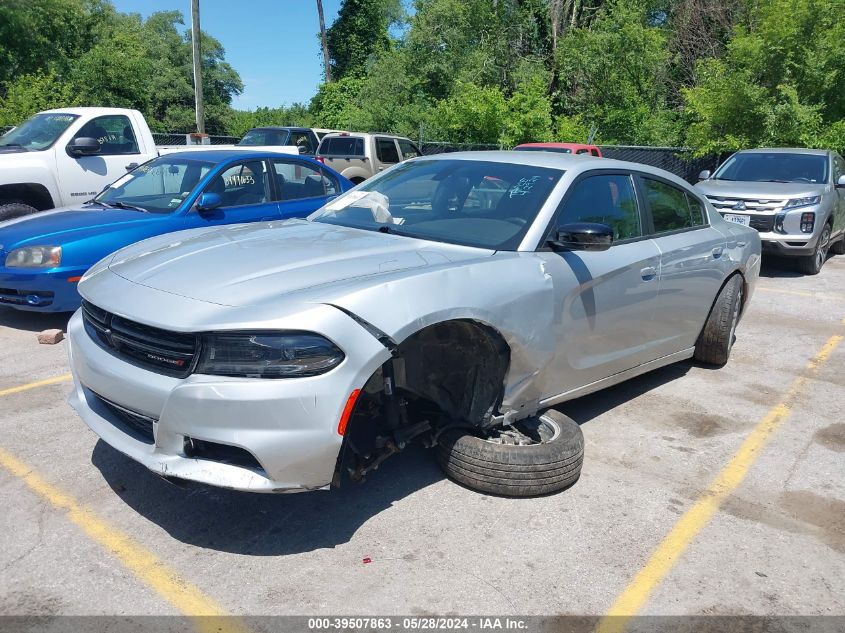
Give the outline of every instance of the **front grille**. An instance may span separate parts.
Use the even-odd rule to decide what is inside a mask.
[[[198,335],[167,331],[135,322],[113,314],[82,300],[82,313],[86,329],[90,337],[102,347],[116,356],[144,368],[175,377],[185,377],[191,373],[198,357],[199,347],[199,339]]]
[[[116,404],[94,393],[97,398],[117,419],[120,423],[118,426],[121,430],[133,436],[140,441],[150,445],[154,444],[154,424],[158,420],[141,414]]]
[[[770,232],[774,230],[775,216],[750,216],[750,227],[762,232]]]
[[[757,199],[733,197],[727,197],[708,195],[707,198],[714,207],[721,212],[734,212],[742,213],[746,211],[751,212],[776,212],[782,210],[787,200],[765,199]]]

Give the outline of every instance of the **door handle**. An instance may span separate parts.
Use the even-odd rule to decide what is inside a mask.
[[[646,267],[641,269],[641,276],[644,281],[649,281],[655,278],[657,274],[656,268],[652,267]]]
[[[721,257],[724,251],[723,247],[719,246],[712,249],[712,253],[713,257],[717,259]]]
[[[126,171],[130,171],[135,169],[140,165],[136,162],[133,162],[125,166]]]

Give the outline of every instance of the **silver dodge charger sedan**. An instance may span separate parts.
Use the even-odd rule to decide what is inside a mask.
[[[305,220],[203,228],[153,238],[123,249],[96,264],[78,285],[84,303],[69,324],[69,355],[75,384],[70,403],[102,440],[160,475],[247,491],[272,492],[312,490],[337,485],[347,473],[358,481],[414,439],[433,447],[446,474],[463,485],[490,493],[521,496],[549,493],[570,486],[580,474],[584,445],[578,424],[549,407],[689,357],[715,366],[726,363],[738,324],[759,274],[761,244],[756,230],[724,221],[699,192],[666,171],[632,163],[538,152],[470,152],[418,158],[396,166],[335,199]]]

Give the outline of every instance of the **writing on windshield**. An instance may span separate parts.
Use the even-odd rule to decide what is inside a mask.
[[[38,151],[50,148],[64,132],[79,116],[62,113],[41,113],[32,117],[0,137],[0,147],[19,147],[26,150]]]

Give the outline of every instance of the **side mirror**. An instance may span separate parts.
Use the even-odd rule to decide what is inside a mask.
[[[843,176],[840,176],[835,185],[835,188],[845,188],[845,175],[841,175]]]
[[[96,139],[88,137],[76,137],[68,144],[67,149],[68,154],[72,156],[85,156],[97,154],[101,151],[101,145]]]
[[[305,146],[298,146],[298,152],[300,155],[309,153],[308,152],[308,148]]]
[[[554,249],[574,251],[580,250],[589,251],[605,251],[611,247],[613,239],[613,229],[608,225],[596,223],[571,223],[560,226],[554,238],[548,240]]]
[[[711,171],[709,170],[702,170],[698,175],[698,179],[701,180],[705,180],[709,179],[711,175]]]
[[[197,210],[201,212],[210,211],[215,209],[221,206],[223,202],[221,195],[217,193],[209,192],[204,192],[200,197],[197,203]]]

